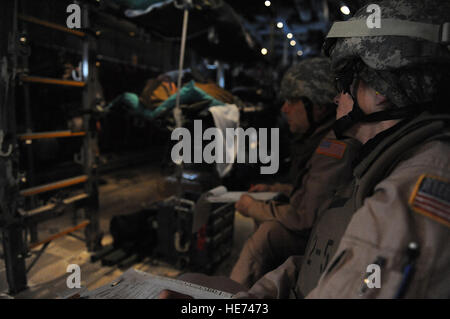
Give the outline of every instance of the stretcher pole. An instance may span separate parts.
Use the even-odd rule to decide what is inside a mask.
[[[176,128],[182,127],[182,114],[180,106],[180,94],[182,82],[182,74],[184,66],[185,47],[186,47],[187,32],[189,16],[189,8],[192,3],[192,0],[184,0],[184,11],[183,18],[182,33],[180,49],[179,64],[177,86],[176,104],[173,111],[173,115],[176,123]],[[177,165],[176,177],[177,179],[177,192],[178,198],[182,198],[182,188],[181,181],[183,169],[183,162],[181,161],[180,163],[176,163]]]

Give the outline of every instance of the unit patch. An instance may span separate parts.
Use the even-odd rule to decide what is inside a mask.
[[[442,179],[441,178],[428,175],[422,175],[419,179],[410,198],[409,203],[410,207],[416,212],[420,213],[438,222],[450,227],[450,182]]]
[[[342,159],[344,155],[347,146],[348,145],[343,142],[335,140],[327,139],[323,139],[320,144],[316,150],[316,153],[331,157],[336,157],[334,158]]]

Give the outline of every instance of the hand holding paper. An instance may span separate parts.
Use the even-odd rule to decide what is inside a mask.
[[[252,198],[252,197],[246,194],[242,194],[240,198],[235,204],[235,207],[238,212],[247,217],[251,217],[249,214],[250,207],[257,201]]]

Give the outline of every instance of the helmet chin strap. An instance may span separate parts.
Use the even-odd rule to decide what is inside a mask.
[[[407,107],[389,109],[368,114],[364,113],[364,112],[359,105],[355,92],[357,91],[359,84],[359,80],[354,87],[354,92],[349,92],[354,103],[351,112],[336,121],[333,126],[333,130],[338,140],[345,138],[345,132],[358,123],[371,123],[389,120],[402,119],[414,116],[425,110],[427,104],[419,105],[415,105]]]
[[[313,134],[313,133],[316,129],[318,125],[315,120],[314,117],[313,109],[313,105],[309,98],[302,98],[302,101],[304,105],[308,120],[309,126],[308,130],[304,133],[305,136],[309,136]]]
[[[360,83],[358,78],[353,89],[353,93],[351,89],[348,89],[348,93],[349,93],[353,101],[353,105],[352,109],[349,113],[337,120],[335,122],[333,126],[333,130],[337,138],[340,139],[344,138],[344,133],[352,127],[359,122],[363,121],[363,119],[367,116],[364,112],[360,107],[355,93],[357,92]]]
[[[308,124],[309,122],[309,127],[307,131],[303,134],[304,137],[308,137],[312,135],[316,130],[318,127],[335,117],[335,115],[330,112],[331,113],[328,113],[319,120],[316,120],[314,116],[314,108],[313,103],[310,99],[306,97],[302,97],[301,99],[303,103],[307,116]],[[328,105],[325,106],[329,107]]]

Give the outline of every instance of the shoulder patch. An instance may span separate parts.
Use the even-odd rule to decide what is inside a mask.
[[[409,200],[410,207],[416,212],[424,215],[450,228],[450,182],[441,178],[423,174],[419,179],[416,184]]]
[[[340,141],[329,139],[323,139],[317,148],[316,151],[317,154],[321,154],[327,156],[336,158],[341,159],[343,158],[347,145],[346,143]]]

